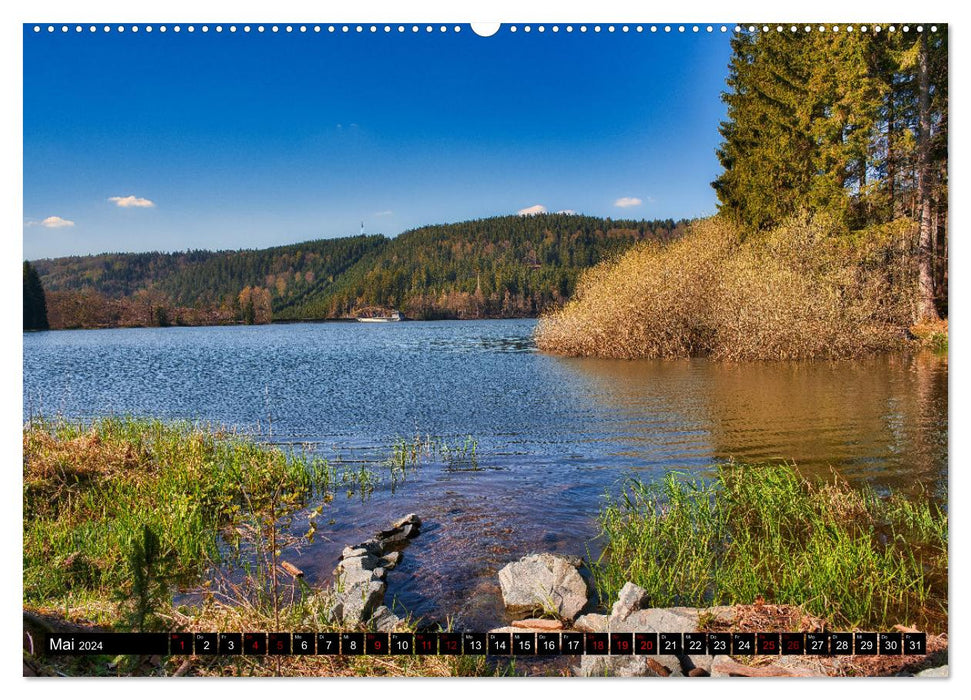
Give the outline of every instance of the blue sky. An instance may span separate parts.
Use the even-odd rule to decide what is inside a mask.
[[[103,252],[261,247],[357,233],[363,220],[367,232],[393,235],[420,225],[513,213],[536,206],[618,218],[680,218],[714,213],[716,200],[709,183],[719,172],[715,154],[729,52],[728,35],[716,33],[522,32],[476,37],[465,24],[460,32],[327,33],[189,32],[74,32],[34,33],[31,24],[24,28],[24,256],[28,258]]]

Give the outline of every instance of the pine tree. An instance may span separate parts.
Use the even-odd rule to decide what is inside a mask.
[[[826,211],[840,219],[848,219],[855,208],[868,209],[861,201],[870,196],[869,174],[873,157],[872,141],[881,105],[880,82],[874,74],[870,37],[859,33],[782,32],[741,33],[734,37],[727,92],[723,97],[728,106],[728,120],[720,126],[724,141],[717,154],[725,172],[713,183],[719,198],[721,211],[750,230],[770,228],[801,209]]]
[[[46,300],[44,290],[38,272],[25,260],[23,266],[23,330],[48,330],[48,322]]]

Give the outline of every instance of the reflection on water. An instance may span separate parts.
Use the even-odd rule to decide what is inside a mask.
[[[794,462],[806,472],[824,473],[833,468],[852,481],[864,481],[905,490],[918,481],[928,485],[943,485],[946,481],[947,455],[947,362],[929,353],[884,356],[852,362],[780,363],[711,363],[704,360],[619,362],[600,360],[566,360],[562,361],[589,383],[589,395],[617,413],[617,433],[626,433],[636,448],[630,451],[631,458],[676,459],[688,466],[718,460]]]
[[[389,578],[389,595],[421,617],[479,628],[502,620],[495,573],[507,562],[531,551],[598,555],[596,517],[605,494],[614,492],[632,471],[650,480],[674,468],[707,475],[714,464],[725,459],[794,461],[804,470],[822,474],[834,469],[854,482],[908,491],[923,488],[944,495],[947,477],[947,362],[929,355],[895,355],[841,363],[711,363],[704,360],[636,362],[554,358],[535,352],[531,339],[534,321],[514,321],[377,324],[295,324],[261,327],[139,329],[24,334],[24,416],[40,413],[86,418],[107,414],[132,414],[215,422],[251,430],[280,443],[309,443],[324,456],[367,461],[379,472],[395,438],[431,435],[457,447],[471,435],[477,442],[478,470],[452,470],[437,460],[424,465],[392,494],[387,480],[366,503],[340,497],[327,507],[314,545],[286,554],[315,583],[327,582],[343,545],[363,540],[399,516],[414,510],[427,523]],[[297,518],[295,533],[307,529]]]

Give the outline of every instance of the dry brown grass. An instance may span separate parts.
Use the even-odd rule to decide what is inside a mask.
[[[687,236],[671,244],[640,244],[617,261],[593,268],[581,279],[576,296],[566,306],[542,319],[537,330],[537,344],[542,350],[565,355],[631,359],[707,356],[720,360],[840,359],[902,346],[912,314],[913,278],[912,225],[905,221],[856,233],[843,232],[824,218],[798,218],[772,232],[743,240],[735,229],[717,217],[696,223]]]
[[[141,468],[151,469],[151,462],[136,452],[132,444],[103,440],[96,427],[71,439],[59,439],[49,432],[38,430],[25,430],[23,434],[24,474],[24,486],[33,514],[48,514],[62,507],[63,501],[76,494],[80,489],[137,474]]]

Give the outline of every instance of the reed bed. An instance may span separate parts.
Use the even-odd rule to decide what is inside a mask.
[[[801,606],[805,611],[848,629],[859,627],[889,629],[895,624],[914,624],[923,629],[946,631],[947,618],[948,514],[925,498],[908,500],[899,495],[880,497],[867,488],[853,488],[837,478],[828,482],[804,480],[792,465],[721,465],[716,478],[707,482],[672,473],[660,482],[649,485],[632,479],[620,497],[611,501],[601,513],[600,522],[607,547],[591,568],[602,600],[612,600],[627,580],[646,588],[652,606],[748,604],[761,599],[773,604]]]
[[[903,220],[856,233],[843,230],[827,218],[802,216],[768,233],[744,237],[731,225],[717,217],[694,223],[687,235],[669,244],[641,243],[617,260],[587,270],[572,301],[541,319],[535,336],[540,350],[557,354],[629,359],[705,356],[718,360],[842,359],[901,347],[913,316],[915,269],[913,223]]]

